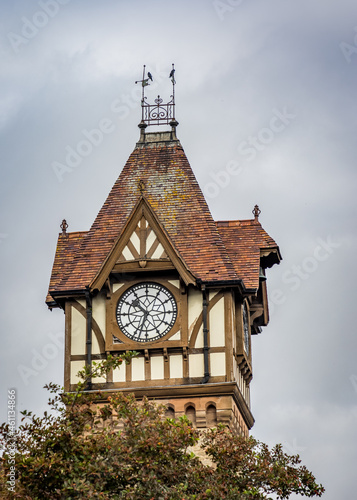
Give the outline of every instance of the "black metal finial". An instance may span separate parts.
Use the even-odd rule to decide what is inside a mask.
[[[65,235],[66,233],[66,231],[68,227],[68,225],[65,219],[63,219],[61,225],[60,223],[60,227],[62,230],[62,234]]]
[[[142,97],[141,101],[142,113],[142,119],[139,125],[140,128],[144,128],[151,125],[170,125],[175,127],[178,123],[175,118],[175,86],[176,82],[174,77],[175,71],[174,64],[172,64],[172,68],[169,77],[172,83],[172,94],[169,101],[167,103],[163,103],[163,99],[159,96],[154,100],[155,104],[150,104],[146,102],[145,89],[146,86],[150,85],[149,80],[153,81],[152,73],[148,72],[146,77],[145,72],[146,65],[143,66],[143,75],[141,80],[137,80],[135,83],[141,83],[142,87]]]
[[[261,210],[260,210],[258,205],[255,205],[253,211],[252,209],[253,216],[254,214],[255,221],[257,221],[258,223],[258,219],[261,212]]]

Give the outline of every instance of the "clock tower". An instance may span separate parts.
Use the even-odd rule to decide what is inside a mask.
[[[153,105],[147,104],[144,91],[151,78],[144,68],[142,84],[142,119],[139,125],[140,138],[89,231],[68,232],[66,220],[62,222],[46,303],[49,308],[59,307],[65,311],[65,351],[64,386],[66,391],[72,391],[77,381],[77,372],[86,364],[133,349],[140,354],[105,377],[91,380],[90,390],[101,390],[104,395],[115,391],[132,392],[139,398],[145,395],[167,406],[168,415],[175,417],[186,414],[197,427],[204,428],[223,422],[239,433],[247,435],[254,422],[250,406],[250,382],[252,378],[252,359],[251,336],[259,333],[268,322],[268,308],[265,270],[282,260],[278,246],[259,223],[259,207],[253,209],[254,219],[248,220],[214,221],[179,140],[176,135],[174,70],[170,73],[173,89],[171,100],[164,104],[159,96]],[[165,125],[164,132],[147,132],[150,125]]]

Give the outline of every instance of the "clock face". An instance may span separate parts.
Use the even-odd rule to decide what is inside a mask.
[[[243,320],[244,340],[244,348],[247,355],[249,355],[249,331],[248,314],[246,305],[244,303],[243,310]]]
[[[148,342],[158,340],[171,330],[177,318],[177,305],[174,297],[168,289],[158,283],[150,282],[144,282],[135,285],[126,290],[119,299],[117,306],[116,314],[118,325],[122,332],[130,339],[137,342]]]

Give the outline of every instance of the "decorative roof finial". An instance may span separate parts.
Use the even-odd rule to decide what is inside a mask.
[[[254,216],[254,219],[257,223],[258,221],[258,219],[261,212],[261,210],[260,210],[258,205],[255,205],[253,210],[252,211],[252,212]]]
[[[141,193],[142,195],[143,193],[143,192],[145,189],[145,185],[144,181],[140,179],[138,183],[138,187]]]
[[[134,81],[136,84],[141,82],[142,88],[142,97],[141,101],[142,113],[142,119],[139,127],[144,129],[146,126],[155,125],[169,125],[176,127],[178,123],[175,118],[175,86],[176,82],[174,77],[175,71],[174,64],[172,64],[172,68],[169,77],[172,83],[172,94],[169,101],[167,103],[163,103],[163,99],[159,96],[154,100],[155,104],[149,104],[146,102],[145,89],[146,86],[150,85],[149,80],[153,81],[152,73],[148,72],[146,77],[145,72],[146,65],[143,66],[143,75],[141,80]]]
[[[62,234],[65,235],[66,235],[66,231],[68,227],[68,225],[65,219],[63,219],[61,224],[60,225],[60,226],[62,230]]]

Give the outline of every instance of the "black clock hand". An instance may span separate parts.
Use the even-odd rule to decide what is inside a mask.
[[[140,326],[139,332],[137,336],[139,338],[141,336],[144,325],[145,322],[149,313],[145,311],[144,314],[142,322]]]
[[[134,300],[133,300],[131,305],[135,307],[138,307],[144,314],[148,314],[148,313],[141,305],[138,298]]]

